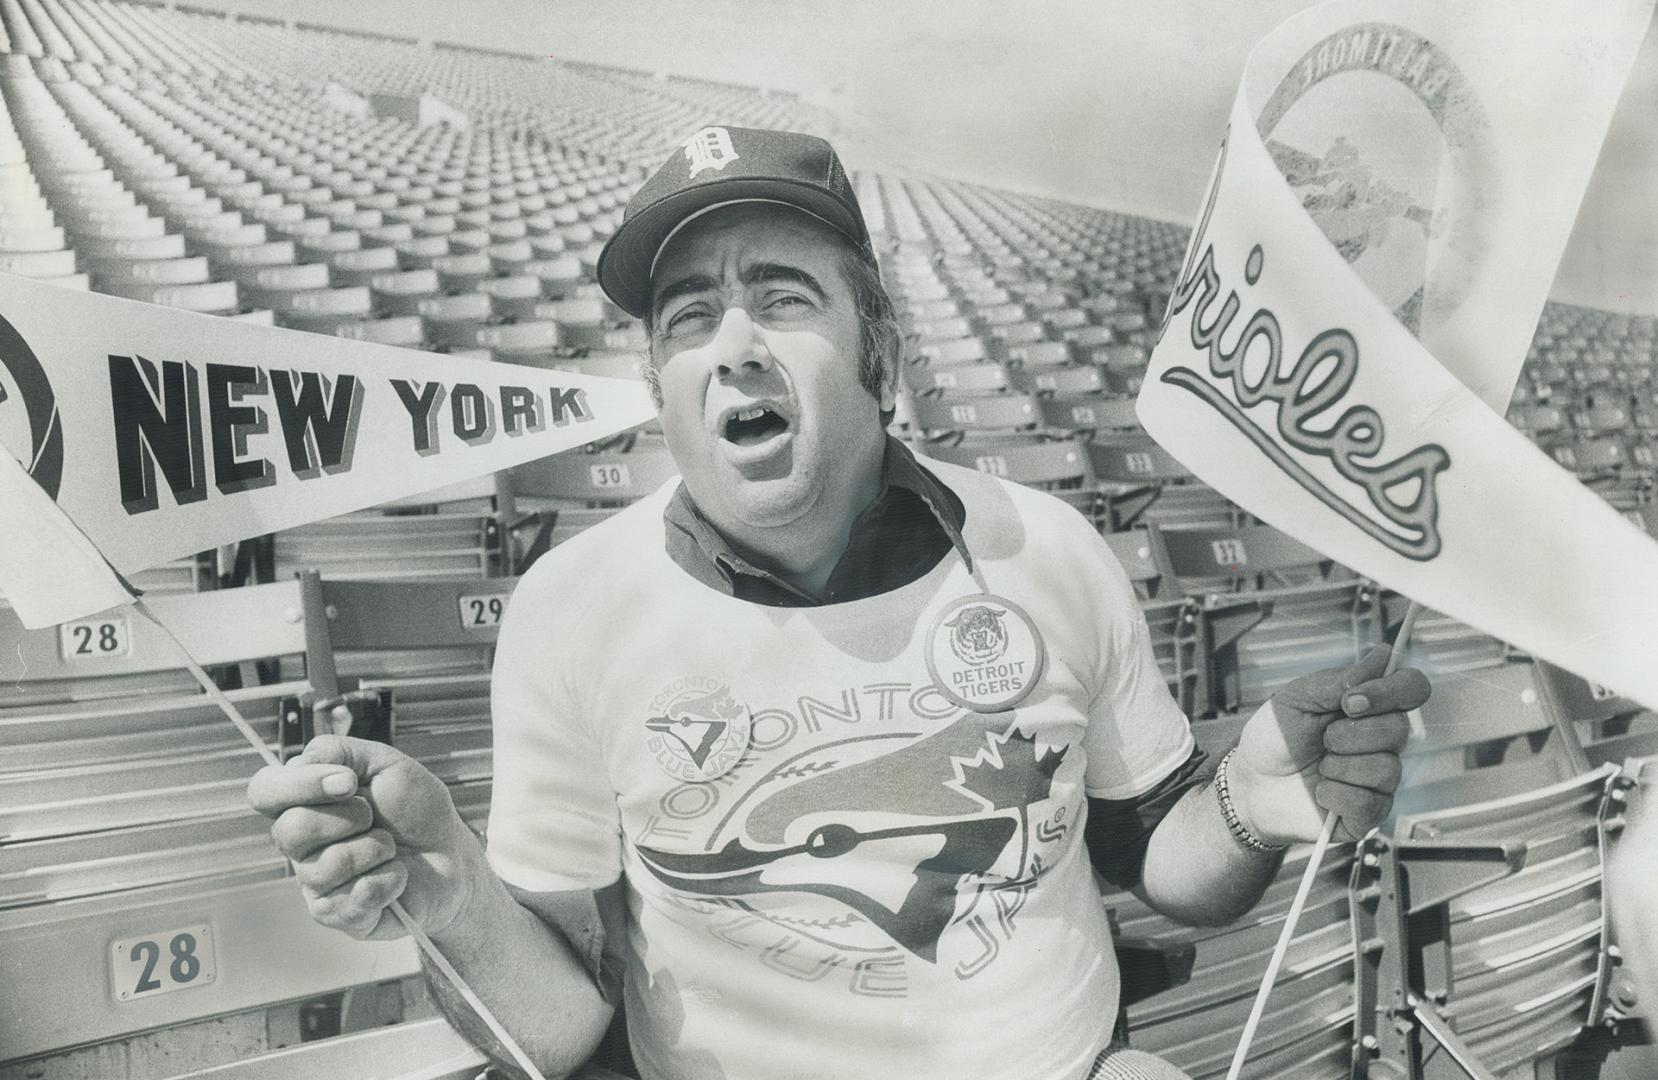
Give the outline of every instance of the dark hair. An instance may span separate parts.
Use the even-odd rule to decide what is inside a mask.
[[[858,376],[860,385],[879,401],[882,384],[888,373],[887,365],[901,363],[901,331],[893,303],[883,284],[873,253],[843,244],[839,266],[852,294],[859,332]],[[647,336],[649,354],[641,368],[653,402],[660,408],[662,400],[659,376],[654,359],[654,312],[648,308],[643,320]],[[883,428],[892,422],[894,410],[885,409],[880,412]]]

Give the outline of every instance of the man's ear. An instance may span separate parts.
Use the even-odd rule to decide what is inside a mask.
[[[900,377],[902,362],[902,352],[899,335],[893,333],[883,344],[883,364],[879,398],[880,412],[889,413],[896,408],[896,394]]]

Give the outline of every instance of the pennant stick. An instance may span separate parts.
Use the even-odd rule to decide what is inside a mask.
[[[1285,917],[1284,925],[1269,960],[1226,1076],[1226,1080],[1238,1080],[1264,1011],[1266,1003],[1295,932],[1296,927],[1325,854],[1331,843],[1338,816],[1334,811],[1328,811],[1325,816],[1319,837],[1315,841],[1294,897]],[[1402,661],[1408,640],[1420,610],[1420,605],[1411,599],[1392,645],[1384,676],[1394,673]]]
[[[281,761],[213,680],[197,662],[184,645],[164,622],[158,618],[142,597],[135,594],[133,602],[135,609],[160,630],[170,643],[188,670],[212,700],[268,765],[280,765]]]
[[[1383,676],[1394,673],[1402,662],[1406,648],[1422,606],[1415,600],[1410,600],[1393,643],[1389,659]]]
[[[443,974],[499,1041],[520,1068],[533,1080],[547,1080],[504,1027],[442,954],[426,934],[411,918],[398,900],[393,900],[390,906],[391,913],[415,939],[422,951]]]
[[[1238,1080],[1263,1013],[1269,995],[1286,954],[1325,852],[1331,842],[1338,815],[1332,811],[1326,813],[1319,837],[1315,842],[1291,905],[1286,915],[1284,925],[1270,958],[1226,1076],[1226,1080]]]
[[[515,1062],[533,1080],[547,1080],[528,1056],[404,908],[398,899],[390,903],[390,912],[415,940],[419,948],[440,971],[495,1036]],[[140,596],[134,596],[134,605],[138,612],[161,630],[191,673],[213,701],[268,765],[282,765],[281,761],[165,623],[157,617]]]

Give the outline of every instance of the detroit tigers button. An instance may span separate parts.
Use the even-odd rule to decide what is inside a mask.
[[[926,657],[929,673],[936,688],[951,702],[976,712],[993,713],[1012,708],[1025,698],[1038,683],[1045,664],[1045,645],[1032,620],[1020,606],[987,592],[955,600],[938,613],[927,635]]]

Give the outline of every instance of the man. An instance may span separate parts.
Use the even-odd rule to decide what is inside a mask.
[[[1119,992],[1112,943],[1089,863],[1178,920],[1225,924],[1256,903],[1289,842],[1314,839],[1326,809],[1341,814],[1340,839],[1362,835],[1387,814],[1407,728],[1402,713],[1428,696],[1419,672],[1381,677],[1386,654],[1294,682],[1252,719],[1213,784],[1160,677],[1128,579],[1084,517],[1052,498],[972,471],[918,462],[885,432],[899,380],[898,338],[855,195],[829,144],[803,135],[719,127],[702,130],[639,190],[599,262],[599,280],[616,304],[645,320],[663,433],[683,479],[544,556],[520,583],[500,633],[494,678],[495,776],[487,858],[430,774],[388,746],[318,738],[295,763],[261,771],[249,791],[296,870],[315,918],[361,937],[398,935],[384,908],[397,896],[545,1072],[559,1075],[586,1059],[612,1016],[618,962],[635,1057],[646,1079],[828,1077],[1081,1078],[1108,1045]]]

